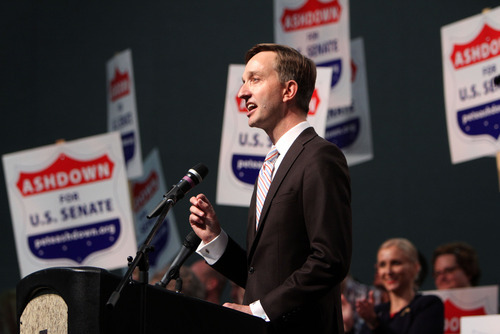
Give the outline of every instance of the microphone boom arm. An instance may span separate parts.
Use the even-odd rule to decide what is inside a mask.
[[[130,279],[133,272],[138,265],[143,275],[142,283],[148,284],[147,270],[149,269],[148,253],[152,250],[150,245],[154,237],[159,229],[170,209],[175,203],[171,200],[166,199],[163,205],[160,213],[153,228],[144,242],[137,252],[135,258],[131,264],[129,261],[129,267],[126,273],[115,290],[108,299],[106,306],[111,309],[115,306],[125,285]]]

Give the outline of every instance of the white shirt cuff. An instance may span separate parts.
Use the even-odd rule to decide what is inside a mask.
[[[260,302],[260,300],[257,300],[249,305],[252,313],[255,316],[259,317],[263,319],[267,322],[271,321],[270,320],[264,310]]]
[[[218,236],[208,243],[206,245],[202,240],[200,243],[196,251],[200,256],[202,256],[209,265],[212,265],[218,261],[223,254],[227,246],[228,242],[228,237],[227,233],[222,229],[221,232]]]

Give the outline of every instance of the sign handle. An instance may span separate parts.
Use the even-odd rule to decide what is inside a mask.
[[[499,182],[499,192],[500,190],[500,150],[498,153],[497,151],[496,158],[497,166],[497,170]]]

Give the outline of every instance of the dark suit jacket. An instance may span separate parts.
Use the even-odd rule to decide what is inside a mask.
[[[404,308],[392,317],[390,315],[390,303],[384,303],[376,306],[375,310],[380,325],[372,331],[365,324],[362,329],[361,333],[366,334],[432,334],[442,334],[444,331],[444,305],[439,297],[432,295],[421,296],[417,294],[413,299],[408,306]]]
[[[304,330],[308,333],[343,333],[340,297],[340,283],[348,272],[351,258],[352,239],[350,197],[350,180],[345,157],[337,147],[317,135],[313,128],[308,128],[300,134],[284,157],[273,179],[262,210],[258,231],[255,230],[255,190],[252,198],[249,210],[246,252],[231,239],[225,253],[213,266],[233,281],[246,289],[244,304],[259,300],[270,319],[273,328],[294,333]]]

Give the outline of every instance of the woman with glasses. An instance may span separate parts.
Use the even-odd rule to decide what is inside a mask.
[[[438,290],[469,287],[478,285],[480,276],[480,271],[476,251],[469,245],[463,242],[451,242],[440,246],[435,249],[432,260],[433,266],[433,274],[435,285]]]

